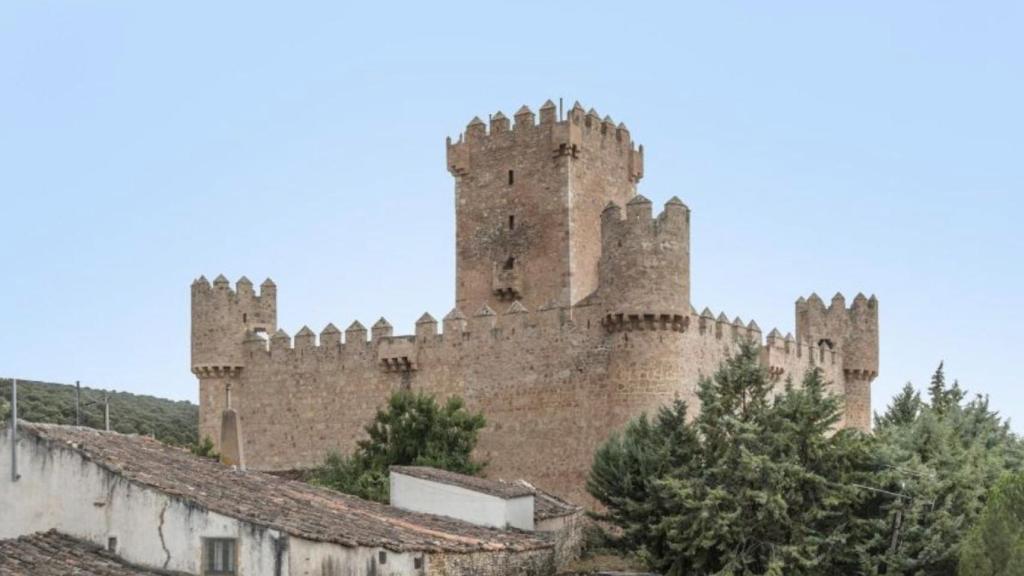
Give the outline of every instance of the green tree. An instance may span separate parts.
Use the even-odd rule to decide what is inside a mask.
[[[922,402],[908,386],[876,421],[874,445],[879,467],[874,484],[879,489],[899,496],[878,499],[877,515],[885,526],[882,537],[864,552],[875,559],[874,570],[888,574],[935,576],[947,576],[955,573],[964,535],[977,521],[985,504],[990,488],[1008,471],[1021,470],[1024,459],[1024,447],[1003,419],[991,409],[987,398],[979,396],[964,404],[965,393],[956,382],[948,387],[941,363],[929,385],[929,402]]]
[[[479,432],[486,424],[484,415],[467,411],[462,398],[450,397],[444,405],[439,405],[434,397],[426,394],[401,391],[392,395],[383,409],[378,410],[374,420],[365,427],[367,438],[358,442],[355,452],[350,456],[334,453],[328,454],[323,463],[312,471],[309,476],[311,482],[365,498],[380,501],[388,501],[388,468],[393,465],[411,465],[428,466],[471,475],[481,472],[486,463],[474,460],[471,455],[478,439]]]
[[[640,417],[597,451],[588,488],[607,509],[607,518],[621,528],[625,546],[636,546],[652,568],[670,575],[835,575],[857,573],[866,563],[862,555],[877,528],[870,518],[860,518],[873,493],[863,488],[869,479],[872,461],[867,437],[852,430],[833,431],[841,415],[841,402],[827,392],[820,370],[809,370],[799,388],[788,381],[780,392],[773,396],[774,382],[760,364],[757,346],[748,342],[713,375],[699,382],[700,414],[688,424],[681,403],[660,411],[653,424]]]
[[[203,440],[190,446],[189,449],[194,455],[201,457],[219,460],[220,456],[218,452],[216,452],[213,440],[207,435],[203,437]]]
[[[963,544],[960,555],[958,574],[962,576],[1015,576],[1024,574],[1024,474],[1006,475],[993,490],[979,519]]]

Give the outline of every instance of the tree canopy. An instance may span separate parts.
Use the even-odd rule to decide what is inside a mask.
[[[831,393],[819,370],[810,369],[799,384],[774,382],[759,363],[756,344],[745,344],[714,373],[699,382],[700,412],[688,421],[686,404],[677,402],[634,420],[597,450],[588,483],[589,492],[605,506],[604,518],[618,527],[619,545],[640,555],[652,569],[670,575],[919,575],[954,575],[964,535],[978,520],[990,489],[1004,472],[1022,469],[1022,443],[982,396],[967,402],[959,384],[947,385],[941,364],[932,379],[927,401],[908,384],[877,420],[874,436],[836,427],[841,417],[841,399]]]
[[[1024,474],[1006,475],[993,490],[980,517],[962,546],[959,564],[959,576],[1014,576],[1024,574]]]
[[[111,429],[117,432],[150,435],[166,443],[181,446],[188,446],[196,443],[198,430],[198,406],[186,401],[176,401],[142,395],[81,387],[80,425],[101,429],[105,427],[103,397],[109,394]],[[18,404],[19,418],[26,421],[70,425],[75,424],[75,386],[71,385],[18,380]],[[0,420],[6,420],[10,410],[11,380],[3,378],[0,382]]]
[[[700,413],[689,423],[682,401],[660,410],[653,421],[641,416],[597,451],[588,490],[607,508],[607,518],[622,528],[624,545],[637,549],[654,569],[670,575],[711,574],[775,575],[855,573],[859,558],[851,545],[868,533],[856,515],[866,492],[858,486],[870,472],[870,458],[863,435],[850,429],[831,433],[841,415],[841,402],[827,392],[820,370],[809,371],[799,388],[788,381],[778,394],[773,394],[774,382],[759,363],[757,347],[747,343],[713,375],[699,382]]]
[[[324,462],[310,473],[309,478],[311,482],[365,498],[385,502],[388,498],[388,470],[391,465],[413,465],[428,466],[471,475],[481,472],[486,463],[473,460],[472,455],[480,431],[486,424],[484,416],[467,410],[461,397],[451,397],[441,406],[433,396],[417,392],[401,391],[391,395],[384,408],[378,410],[374,419],[364,428],[368,438],[359,441],[353,455],[328,454]]]

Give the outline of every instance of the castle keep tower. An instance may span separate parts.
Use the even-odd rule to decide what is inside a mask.
[[[610,117],[600,118],[592,108],[588,113],[577,103],[562,121],[550,99],[541,107],[539,123],[525,105],[515,115],[513,126],[500,111],[491,118],[489,127],[475,117],[457,142],[447,141],[447,165],[456,182],[456,305],[470,315],[485,305],[501,311],[518,299],[530,310],[553,305],[567,307],[577,303],[597,288],[597,262],[600,255],[600,213],[609,201],[624,205],[636,194],[636,185],[643,173],[643,149],[636,149],[624,124],[615,125]]]

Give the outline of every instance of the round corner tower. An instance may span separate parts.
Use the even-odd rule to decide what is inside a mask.
[[[611,330],[642,324],[682,330],[689,316],[690,306],[690,245],[689,241],[690,211],[678,198],[672,198],[658,217],[652,217],[652,203],[639,194],[626,204],[624,218],[620,207],[611,202],[603,211],[601,217],[601,257],[599,263],[599,286],[596,294],[605,325]]]

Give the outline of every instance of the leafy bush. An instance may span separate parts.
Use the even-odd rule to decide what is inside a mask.
[[[384,409],[378,410],[375,419],[365,427],[368,438],[358,442],[356,451],[350,456],[334,453],[329,454],[321,465],[310,472],[309,480],[313,483],[365,498],[383,502],[388,501],[388,470],[391,465],[413,465],[428,466],[466,474],[478,474],[485,465],[470,458],[480,431],[486,423],[482,414],[469,412],[460,398],[452,397],[441,407],[434,397],[426,394],[401,391],[392,395]]]

